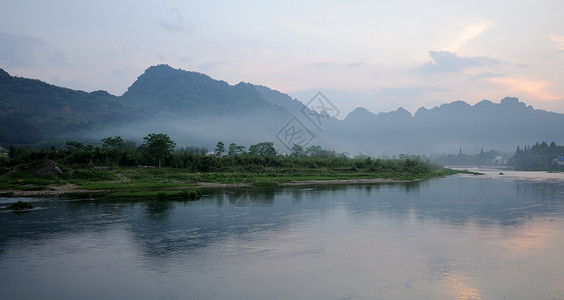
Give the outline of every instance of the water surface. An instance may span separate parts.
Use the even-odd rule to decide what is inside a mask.
[[[86,199],[40,198],[26,199],[39,208],[27,213],[0,212],[0,299],[158,299],[511,299],[564,299],[564,173],[524,173],[493,170],[482,176],[458,175],[407,184],[390,184],[289,187],[271,190],[255,189],[210,189],[201,200],[192,202],[163,202],[107,203]],[[0,198],[0,207],[20,199]]]

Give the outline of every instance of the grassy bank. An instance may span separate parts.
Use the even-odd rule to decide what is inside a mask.
[[[462,172],[443,168],[419,168],[411,170],[405,167],[390,168],[326,167],[268,167],[255,171],[250,171],[244,168],[233,168],[222,171],[204,172],[191,172],[185,169],[177,168],[152,168],[118,167],[101,170],[86,166],[61,167],[61,174],[36,174],[30,166],[24,165],[7,172],[1,176],[0,191],[4,196],[21,194],[30,195],[64,194],[79,193],[93,193],[106,199],[152,199],[173,198],[190,200],[199,198],[198,187],[203,184],[232,185],[252,185],[260,187],[274,187],[280,184],[308,181],[325,181],[381,178],[401,181],[410,180],[416,180],[449,175]]]

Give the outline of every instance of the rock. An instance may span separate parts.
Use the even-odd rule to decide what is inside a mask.
[[[17,201],[19,202],[14,203],[7,207],[8,210],[19,211],[21,211],[33,209],[33,207],[30,203],[21,201]]]

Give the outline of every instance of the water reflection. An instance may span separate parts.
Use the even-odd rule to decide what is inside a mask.
[[[241,187],[239,188],[233,188],[225,189],[221,192],[219,194],[215,193],[215,196],[221,199],[221,194],[232,206],[242,207],[254,205],[266,205],[271,206],[273,203],[275,195],[274,189],[263,189],[251,187]],[[218,201],[217,203],[223,202],[225,201]]]
[[[359,185],[316,185],[271,189],[251,188],[207,189],[200,200],[184,202],[154,201],[135,203],[106,203],[89,200],[52,199],[34,200],[44,209],[21,215],[5,212],[0,212],[0,298],[12,298],[22,292],[17,288],[30,277],[38,279],[49,274],[55,278],[69,280],[69,286],[80,286],[77,278],[92,280],[91,284],[115,297],[124,298],[198,298],[231,299],[296,298],[474,299],[507,297],[517,299],[558,297],[563,295],[564,261],[560,250],[564,247],[564,181],[538,181],[483,177],[452,176],[447,178],[409,183]],[[106,282],[92,279],[106,273],[102,268],[113,268],[117,281],[126,274],[134,274],[136,280],[124,281],[120,288],[127,292],[120,294]],[[55,297],[70,298],[75,295],[96,296],[83,291],[61,287]],[[38,283],[36,288],[21,295],[38,299],[48,286]],[[62,274],[58,270],[74,271],[75,278]],[[0,206],[5,206],[16,199],[2,199]]]
[[[447,179],[405,183],[354,185],[314,185],[306,187],[289,187],[273,189],[247,188],[213,189],[203,190],[205,197],[196,202],[151,201],[144,203],[104,203],[90,200],[80,201],[47,201],[40,204],[47,210],[24,215],[1,213],[3,232],[0,236],[0,251],[9,238],[25,238],[40,239],[58,232],[73,232],[96,229],[103,230],[115,223],[125,222],[131,223],[133,233],[139,236],[136,240],[142,243],[157,240],[142,247],[150,254],[205,246],[214,241],[233,234],[242,234],[284,226],[300,221],[300,213],[313,210],[318,213],[334,210],[336,204],[342,207],[359,222],[364,218],[372,218],[374,214],[392,216],[401,222],[414,218],[419,219],[444,220],[454,224],[476,223],[481,224],[500,224],[504,226],[515,226],[538,215],[559,214],[562,208],[562,182],[500,181],[476,178],[452,177]],[[191,228],[188,235],[179,234],[181,229]],[[521,243],[534,240],[531,234],[528,239],[520,239]],[[163,230],[174,231],[171,235],[163,234]],[[160,250],[151,249],[153,244],[158,245]],[[135,213],[140,208],[146,212],[142,214]],[[287,216],[298,216],[297,220]]]

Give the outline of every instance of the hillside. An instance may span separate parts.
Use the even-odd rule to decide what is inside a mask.
[[[478,153],[482,149],[512,152],[517,145],[525,145],[539,140],[563,142],[564,137],[560,132],[564,125],[564,115],[535,109],[516,99],[507,97],[496,104],[486,99],[474,105],[470,105],[462,101],[457,101],[429,109],[421,108],[413,115],[401,108],[392,112],[375,114],[361,108],[355,110],[346,117],[343,123],[328,131],[328,135],[333,140],[349,145],[353,144],[364,153],[457,153],[461,148],[466,153]]]
[[[564,125],[564,115],[535,109],[514,98],[505,98],[499,104],[484,100],[474,105],[458,101],[429,109],[420,108],[414,115],[402,108],[389,112],[373,113],[363,108],[357,108],[343,120],[317,115],[300,101],[267,87],[244,83],[232,85],[200,73],[174,69],[167,65],[149,67],[129,88],[121,97],[102,91],[88,93],[55,86],[37,80],[14,77],[0,69],[0,145],[6,148],[10,145],[50,145],[73,139],[94,143],[105,137],[118,135],[139,142],[142,137],[151,132],[166,132],[180,146],[192,145],[213,148],[218,141],[248,145],[270,140],[283,152],[295,142],[305,145],[320,145],[328,149],[352,154],[363,153],[372,155],[409,153],[413,154],[444,153],[458,153],[461,147],[464,153],[478,153],[481,149],[513,152],[516,146],[542,141],[564,144],[564,137],[560,132]]]
[[[88,93],[59,87],[35,80],[11,76],[0,68],[0,144],[35,144],[52,139],[56,136],[63,137],[68,136],[80,131],[98,129],[104,124],[123,117],[131,115],[132,110],[118,101],[118,97],[113,96],[103,91]]]
[[[216,143],[220,139],[235,139],[242,143],[251,143],[257,140],[271,140],[275,136],[269,132],[278,131],[289,118],[289,113],[284,109],[265,100],[252,84],[242,83],[232,86],[223,81],[218,81],[203,74],[174,69],[166,65],[149,67],[132,85],[124,95],[117,97],[103,91],[89,93],[58,87],[36,80],[13,77],[1,69],[0,76],[0,145],[47,145],[71,139],[80,139],[93,143],[104,137],[117,135],[136,140],[150,132],[167,132],[182,144],[191,145],[203,144],[209,146]]]

